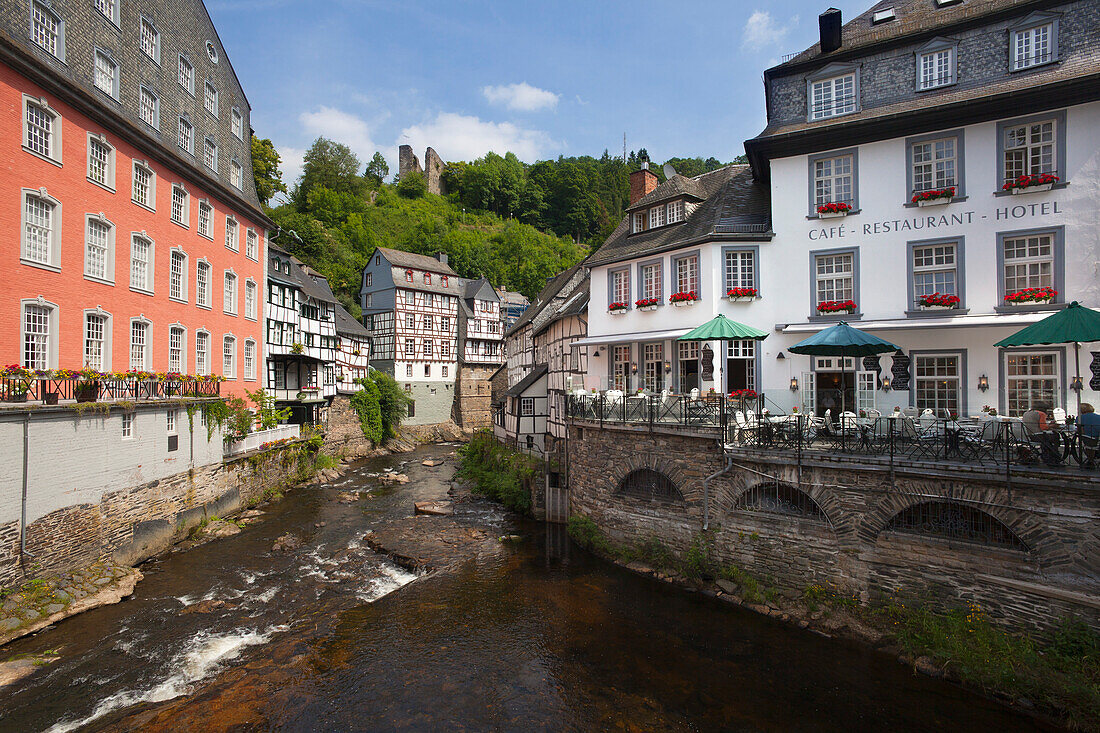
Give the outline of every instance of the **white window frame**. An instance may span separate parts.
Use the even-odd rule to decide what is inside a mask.
[[[228,269],[223,272],[223,313],[230,315],[237,316],[237,303],[238,297],[237,292],[238,288],[237,283],[238,277],[232,269]]]
[[[102,16],[110,21],[116,26],[120,26],[119,10],[120,12],[120,0],[94,0],[93,6]]]
[[[999,126],[1002,137],[1001,141],[1002,159],[1002,176],[1005,181],[1010,181],[1021,175],[1034,175],[1044,173],[1056,173],[1060,171],[1061,151],[1059,138],[1060,128],[1058,117],[1052,116],[1048,118],[1037,118],[1026,122],[1016,123],[1003,123]],[[1010,164],[1010,156],[1015,157],[1018,152],[1023,152],[1023,161],[1015,160]],[[1020,141],[1011,144],[1015,139]],[[1062,177],[1066,177],[1063,170]]]
[[[143,122],[159,132],[160,129],[160,102],[159,95],[149,87],[145,85],[139,85],[139,116]],[[150,112],[152,119],[146,118],[146,104],[147,98],[151,103],[151,110]]]
[[[94,48],[92,78],[93,76],[93,86],[100,91],[108,95],[117,101],[119,97],[120,75],[120,64],[114,59],[112,55],[98,46]],[[110,79],[109,88],[100,85],[100,61],[101,59],[107,62],[110,66]]]
[[[919,410],[932,409],[938,418],[942,409],[962,415],[966,405],[965,362],[964,355],[960,352],[931,352],[912,354],[912,385],[913,403]],[[949,383],[954,383],[954,407],[950,407],[950,398],[941,392]],[[931,402],[926,398],[931,393]],[[940,404],[945,398],[947,402]]]
[[[38,98],[26,94],[22,95],[22,127],[23,131],[22,142],[24,151],[60,166],[62,162],[62,118],[58,111],[52,107],[44,97]],[[31,107],[38,109],[50,122],[46,152],[42,152],[31,145],[29,114]]]
[[[193,156],[194,152],[195,129],[186,114],[178,117],[177,140],[178,147]]]
[[[229,181],[231,185],[239,190],[243,189],[243,167],[240,162],[235,159],[231,159],[229,169]]]
[[[189,294],[188,291],[189,259],[187,254],[181,247],[171,247],[169,251],[169,286],[168,295],[170,300],[187,303]],[[173,266],[174,261],[180,261],[178,294],[173,295],[173,281],[175,277]]]
[[[84,230],[85,239],[83,272],[86,279],[111,285],[115,284],[114,256],[115,258],[116,229],[113,223],[101,214],[86,214]],[[93,225],[107,228],[102,255],[104,265],[102,274],[93,273],[90,269],[92,242],[90,237]]]
[[[201,308],[211,309],[212,291],[212,267],[209,261],[204,258],[199,258],[196,263],[196,305]],[[205,272],[205,283],[202,282],[201,272]]]
[[[647,212],[642,211],[638,212],[635,212],[632,217],[632,232],[637,233],[645,231],[646,213]]]
[[[1062,389],[1063,352],[1052,349],[1021,350],[1007,349],[1003,353],[1003,361],[1005,414],[1018,417],[1039,402],[1049,401],[1052,406],[1063,406]],[[1033,387],[1028,389],[1029,393],[1022,405],[1020,395],[1014,395],[1014,383],[1020,382],[1033,383],[1044,381],[1054,382],[1049,398],[1040,393],[1036,394]],[[1052,365],[1051,373],[1034,372],[1030,362],[1036,358],[1043,359],[1049,358]],[[1012,359],[1024,359],[1029,362],[1025,373],[1011,374]]]
[[[157,174],[154,169],[146,161],[140,160],[134,160],[132,164],[132,178],[131,193],[132,201],[136,204],[151,211],[155,211]],[[137,172],[139,168],[148,174],[148,183],[146,187],[146,195],[145,199],[138,198],[137,181]]]
[[[1058,279],[1056,275],[1058,243],[1056,232],[1054,230],[1014,234],[1005,234],[1000,241],[1002,266],[1000,276],[1004,296],[1028,288],[1046,287],[1056,288]],[[1010,243],[1024,242],[1025,255],[1009,258],[1008,250]],[[1012,278],[1017,283],[1013,288],[1008,285],[1009,277],[1008,272],[1009,267],[1016,269],[1024,268],[1023,274],[1013,273]],[[1032,247],[1032,240],[1037,240],[1035,246],[1040,252],[1045,245],[1049,254],[1029,254]],[[1023,278],[1023,285],[1018,284]]]
[[[207,199],[200,199],[197,223],[197,233],[201,236],[213,241],[212,225],[214,209]]]
[[[155,24],[148,17],[141,15],[139,25],[139,48],[142,53],[160,65],[161,55],[161,38],[160,33]]]
[[[131,237],[129,280],[130,290],[153,295],[155,278],[155,241],[145,232],[132,232]],[[148,255],[144,270],[144,285],[137,281],[141,279],[135,267],[139,261],[136,257],[139,250],[139,239],[148,244]]]
[[[684,220],[684,201],[678,200],[667,203],[666,207],[667,211],[666,220],[668,224],[677,223]]]
[[[651,229],[663,226],[665,225],[665,216],[666,210],[664,205],[659,205],[650,208],[648,218],[648,228]]]
[[[687,292],[694,292],[696,296],[700,297],[701,276],[700,265],[700,255],[696,253],[673,257],[672,263],[674,286],[672,293]],[[681,267],[685,265],[689,265],[685,270]],[[694,263],[693,269],[689,264]]]
[[[916,54],[916,87],[918,91],[930,90],[952,85],[957,82],[957,48],[955,43],[944,39],[936,39],[923,46]]]
[[[88,131],[87,136],[87,181],[115,193],[116,169],[115,165],[116,159],[116,151],[104,135]],[[104,181],[98,181],[92,176],[93,165],[93,158],[92,151],[96,145],[103,147],[107,152],[104,164]]]
[[[218,159],[219,151],[217,143],[212,137],[204,136],[203,157],[203,165],[215,173],[218,171]]]
[[[756,288],[758,267],[756,250],[731,248],[723,250],[723,259],[724,293],[733,288]]]
[[[227,215],[225,229],[226,233],[225,238],[225,244],[226,248],[234,252],[239,252],[240,237],[239,226],[239,222],[231,215]]]
[[[19,362],[23,367],[32,368],[52,369],[58,367],[59,306],[40,297],[39,298],[22,300],[20,304],[20,341]],[[26,358],[28,354],[27,308],[39,309],[45,316],[45,324],[46,330],[40,349],[35,349],[42,358],[31,361]]]
[[[64,18],[46,3],[39,0],[31,0],[29,18],[29,36],[32,42],[39,48],[63,62],[66,62],[65,43],[65,23]],[[43,18],[51,20],[56,26],[53,31],[52,49],[40,41],[36,34],[36,9]]]
[[[236,380],[236,363],[237,359],[236,350],[236,337],[231,334],[223,334],[222,362],[222,375],[228,380]]]
[[[520,417],[534,417],[534,397],[520,397]]]
[[[242,354],[242,371],[243,379],[247,381],[256,381],[256,341],[248,337],[244,342]]]
[[[857,210],[857,160],[854,152],[844,152],[817,156],[810,158],[812,214],[817,216],[817,207],[830,203],[847,203]],[[846,164],[847,170],[843,169]]]
[[[813,313],[817,314],[817,305],[823,302],[851,300],[855,301],[857,296],[858,263],[856,252],[849,250],[844,251],[813,253],[813,290],[811,296],[813,303]],[[831,263],[831,268],[822,273],[822,263]],[[848,281],[847,285],[842,284],[844,280]]]
[[[807,80],[807,112],[809,121],[817,121],[852,114],[859,111],[859,70],[853,69],[839,74]],[[842,103],[838,103],[838,98],[844,99]]]
[[[630,284],[630,273],[629,268],[613,270],[609,272],[609,303],[620,302],[626,303],[628,307],[631,307],[632,301],[630,295],[631,291]]]
[[[911,194],[954,187],[958,193],[960,189],[960,172],[961,156],[960,137],[953,135],[949,135],[939,138],[927,139],[911,142],[908,146],[910,169],[910,182]],[[918,177],[926,179],[927,183],[918,184]]]
[[[187,373],[187,329],[180,322],[172,324],[169,328],[168,361],[168,371],[171,372]],[[178,359],[179,362],[173,370],[173,355],[172,337],[175,332],[179,332]]]
[[[170,207],[170,218],[172,222],[184,228],[189,228],[190,195],[182,183],[172,184],[172,195]],[[180,202],[177,207],[177,200]]]
[[[111,343],[112,319],[110,314],[100,309],[90,310],[84,310],[82,329],[82,367],[89,367],[104,372],[111,370]],[[90,326],[93,319],[100,320],[100,331],[98,340],[91,338],[92,334]],[[98,352],[98,364],[90,358],[94,343]]]
[[[639,276],[641,289],[640,296],[641,299],[656,299],[660,305],[663,294],[662,269],[662,260],[646,262],[639,264]]]
[[[960,257],[961,249],[959,241],[953,240],[914,243],[910,249],[910,273],[914,303],[912,307],[917,309],[919,300],[923,296],[938,293],[946,295],[960,296]],[[918,287],[917,277],[925,275],[932,275],[932,290]],[[949,289],[944,279],[942,288],[938,286],[939,281],[936,276],[952,273],[952,284]],[[922,258],[922,262],[918,264],[918,256]]]
[[[151,322],[143,317],[130,318],[128,336],[128,357],[130,370],[147,371],[151,370]],[[141,344],[135,340],[135,336],[140,333],[142,337]],[[140,347],[141,352],[139,356],[140,363],[134,361]]]
[[[244,314],[245,318],[255,321],[257,317],[256,309],[258,300],[258,286],[255,280],[250,277],[245,280]]]
[[[233,107],[231,111],[230,126],[230,132],[240,140],[244,141],[243,124],[243,115],[238,107]]]
[[[60,201],[49,195],[45,188],[36,190],[28,189],[22,189],[20,208],[21,223],[20,228],[20,262],[24,264],[60,272],[62,233],[62,206]],[[31,225],[28,216],[28,206],[31,199],[42,202],[50,208],[49,232],[47,244],[48,248],[45,259],[33,258],[29,256],[28,244],[29,240],[28,235]]]
[[[246,244],[245,255],[247,258],[258,262],[259,244],[259,237],[257,232],[249,227],[246,231]],[[370,284],[368,281],[367,285],[369,288]]]
[[[135,413],[128,411],[124,411],[121,416],[121,440],[134,440],[134,428],[133,430]]]
[[[198,329],[195,334],[195,373],[200,376],[206,376],[210,374],[210,332],[204,329]]]
[[[184,88],[193,97],[195,93],[195,70],[194,66],[186,55],[182,53],[178,56],[177,81],[180,87]]]
[[[1009,39],[1009,72],[1016,72],[1035,68],[1058,61],[1059,56],[1058,32],[1059,28],[1059,15],[1050,13],[1037,12],[1030,15],[1021,22],[1010,28]],[[1036,54],[1035,47],[1041,35],[1045,44],[1045,53]]]
[[[208,80],[204,80],[204,97],[203,104],[205,111],[216,119],[219,117],[219,102],[218,89]]]

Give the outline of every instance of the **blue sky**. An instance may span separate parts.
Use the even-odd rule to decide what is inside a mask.
[[[656,162],[672,156],[714,156],[725,161],[742,152],[742,142],[765,126],[761,72],[784,55],[805,48],[816,40],[818,16],[830,3],[805,0],[697,0],[693,2],[574,2],[359,0],[208,0],[207,5],[252,107],[252,125],[258,136],[271,138],[280,151],[288,184],[297,176],[303,151],[320,134],[349,144],[364,162],[380,149],[396,173],[397,145],[408,142],[420,157],[429,144],[447,161],[473,159],[489,151],[513,151],[526,162],[565,155],[621,154],[625,131],[628,149],[646,148]],[[839,1],[846,21],[871,5],[871,0]]]

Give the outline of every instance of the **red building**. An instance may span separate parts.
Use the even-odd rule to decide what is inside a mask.
[[[225,375],[222,394],[239,394],[262,385],[266,233],[270,222],[261,211],[251,172],[249,106],[202,2],[142,3],[89,2],[60,5],[24,0],[25,11],[0,19],[0,106],[8,122],[0,127],[0,230],[8,233],[0,250],[0,363],[47,369],[92,367],[101,371],[143,370]]]

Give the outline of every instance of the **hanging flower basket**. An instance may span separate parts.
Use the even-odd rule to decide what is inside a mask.
[[[1044,191],[1048,191],[1060,180],[1057,176],[1050,173],[1044,173],[1032,175],[1022,175],[1005,183],[1002,187],[1003,190],[1009,191],[1014,195]]]
[[[674,293],[670,296],[669,300],[671,304],[677,307],[684,307],[693,305],[698,300],[698,296],[695,291],[682,291],[680,292]]]
[[[817,308],[818,314],[825,315],[850,314],[855,312],[857,308],[856,302],[850,300],[844,301],[825,301],[818,304]]]
[[[635,302],[635,307],[642,311],[655,311],[660,303],[659,298],[643,298],[645,299],[640,299]]]
[[[608,312],[612,315],[625,314],[629,308],[629,305],[625,302],[614,302],[609,305]]]
[[[98,398],[100,390],[100,383],[97,381],[92,381],[88,382],[82,382],[77,384],[74,389],[74,395],[76,402],[81,403],[95,402]]]
[[[731,302],[749,302],[759,297],[757,289],[749,287],[745,288],[741,287],[736,287],[727,291],[727,299]]]
[[[961,301],[959,297],[951,294],[945,294],[933,293],[933,294],[920,297],[918,302],[921,310],[939,310],[956,309]]]
[[[836,218],[845,216],[853,209],[850,204],[842,202],[837,202],[833,203],[827,203],[817,207],[817,211],[819,218]]]
[[[1052,302],[1057,295],[1057,291],[1052,288],[1046,287],[1041,288],[1029,288],[1006,295],[1005,302],[1011,305],[1027,305],[1046,304]]]
[[[949,187],[941,189],[935,189],[919,192],[914,194],[911,201],[921,207],[936,206],[949,204],[956,193],[956,187]]]

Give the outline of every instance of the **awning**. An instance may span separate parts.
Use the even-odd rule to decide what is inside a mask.
[[[581,346],[642,341],[658,341],[675,339],[689,332],[691,328],[683,328],[670,330],[627,333],[620,333],[586,337],[573,342],[572,346]]]
[[[1048,316],[1050,312],[1003,314],[982,314],[971,316],[943,317],[930,317],[868,321],[851,321],[854,326],[863,331],[910,330],[941,328],[1002,326],[1009,327],[1018,327],[1039,321]],[[823,323],[796,323],[777,326],[777,331],[786,334],[810,333],[824,330],[833,326],[835,322]]]

